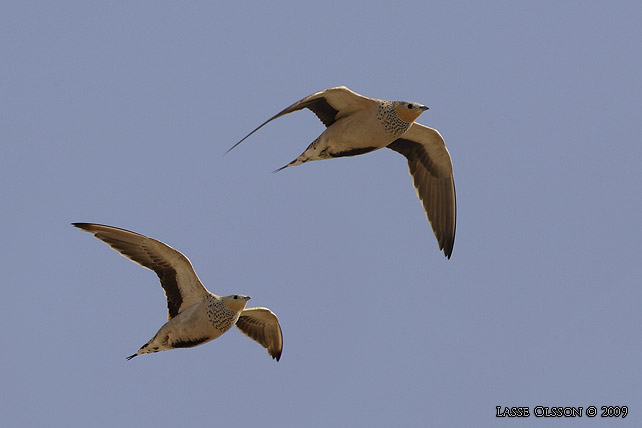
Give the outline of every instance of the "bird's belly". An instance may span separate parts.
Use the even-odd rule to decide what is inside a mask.
[[[170,320],[161,328],[152,341],[158,344],[169,348],[190,347],[196,346],[205,343],[218,337],[224,333],[215,327],[209,320],[204,306],[198,305],[185,311]]]
[[[387,134],[380,132],[381,126],[377,123],[368,124],[365,128],[362,123],[360,126],[346,122],[335,128],[334,126],[328,128],[322,136],[322,144],[325,143],[326,151],[328,157],[333,157],[354,156],[370,152],[387,146],[392,140]]]

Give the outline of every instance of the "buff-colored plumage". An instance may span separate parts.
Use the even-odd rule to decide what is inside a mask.
[[[438,131],[414,122],[428,107],[413,102],[401,101],[388,101],[365,97],[342,85],[317,92],[294,103],[263,123],[230,148],[228,152],[269,122],[286,114],[306,108],[314,112],[327,128],[300,156],[277,171],[310,161],[361,154],[387,147],[400,153],[407,158],[409,170],[418,196],[422,203],[439,245],[449,259],[453,249],[456,225],[456,201],[452,162],[444,141]]]
[[[182,253],[159,241],[127,230],[104,225],[85,223],[72,223],[77,227],[92,234],[126,257],[142,266],[155,271],[159,278],[166,295],[168,308],[168,322],[163,325],[153,338],[127,359],[143,354],[178,348],[194,347],[217,338],[235,325],[246,335],[265,347],[270,355],[278,361],[281,355],[283,343],[282,334],[277,316],[268,309],[262,307],[244,308],[251,297],[242,295],[218,296],[211,293],[202,285],[190,262]]]

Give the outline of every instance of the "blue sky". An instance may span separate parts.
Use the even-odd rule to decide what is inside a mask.
[[[628,405],[631,414],[617,426],[639,426],[642,296],[642,82],[642,5],[638,2],[325,2],[306,5],[296,2],[13,2],[1,6],[0,196],[2,200],[3,283],[0,412],[7,426],[172,426],[207,425],[283,427],[404,426],[498,426],[494,406],[577,406]],[[272,122],[226,156],[222,153],[258,124],[303,96],[337,84],[374,98],[416,101],[431,107],[418,121],[442,132],[453,159],[458,202],[457,236],[451,261],[440,254],[408,175],[405,160],[391,149],[346,159],[317,162],[269,174],[298,155],[324,128],[307,109]],[[207,345],[125,360],[154,334],[166,319],[165,298],[154,274],[124,259],[87,234],[69,226],[74,221],[113,224],[159,239],[187,254],[206,287],[216,294],[247,293],[255,306],[268,306],[281,318],[285,349],[279,363],[235,329]],[[566,426],[606,426],[607,420],[585,417],[557,422]],[[545,422],[532,416],[517,422],[520,426],[539,426]]]

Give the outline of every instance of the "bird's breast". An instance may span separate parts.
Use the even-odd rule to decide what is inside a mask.
[[[217,299],[213,299],[208,302],[207,311],[208,320],[217,330],[224,332],[230,329],[237,321],[239,316],[238,312],[228,309],[225,305],[223,301]]]
[[[410,127],[413,121],[408,121],[402,120],[397,113],[394,103],[390,102],[383,102],[379,104],[377,115],[377,120],[384,131],[389,137],[390,139],[389,143],[395,140],[405,133]]]

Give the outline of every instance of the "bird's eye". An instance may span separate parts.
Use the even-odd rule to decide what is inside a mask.
[[[234,298],[235,300],[238,299],[238,296],[235,295]]]
[[[408,109],[412,109],[412,104],[410,103],[408,103],[407,106]]]

